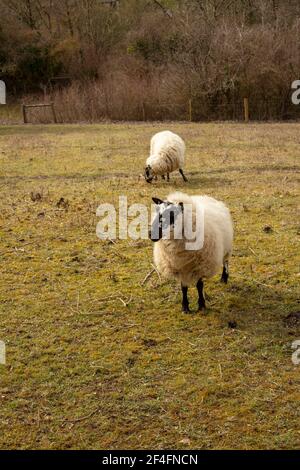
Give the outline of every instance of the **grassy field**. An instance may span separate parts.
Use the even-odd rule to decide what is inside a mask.
[[[140,124],[40,126],[0,126],[0,210],[1,304],[0,339],[6,342],[7,366],[0,365],[0,449],[74,448],[235,449],[300,448],[300,366],[293,365],[291,343],[300,338],[300,320],[286,318],[299,310],[299,241],[300,229],[299,216],[300,124],[181,124]],[[207,282],[208,309],[206,314],[185,315],[181,313],[181,296],[178,284],[161,281],[155,273],[142,283],[152,268],[152,246],[150,241],[132,241],[102,242],[96,236],[96,209],[102,202],[117,203],[119,194],[127,195],[129,203],[140,202],[150,205],[152,196],[163,197],[175,189],[198,194],[208,194],[224,200],[231,209],[235,224],[235,243],[230,282],[224,287],[217,278]],[[148,186],[140,177],[152,134],[165,128],[178,132],[187,142],[186,173],[190,180],[186,185],[179,175],[171,175],[171,183],[160,181]],[[192,308],[196,306],[196,289],[191,289]]]

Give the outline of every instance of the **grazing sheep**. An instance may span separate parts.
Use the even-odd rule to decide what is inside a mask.
[[[154,217],[149,235],[152,241],[156,242],[154,246],[154,262],[158,270],[164,277],[177,279],[181,282],[182,294],[182,312],[189,312],[188,289],[189,285],[196,285],[198,290],[198,305],[200,310],[205,308],[204,289],[203,279],[213,277],[223,265],[221,281],[227,283],[229,275],[228,264],[232,249],[233,235],[233,226],[229,209],[221,202],[207,196],[191,196],[177,192],[168,196],[166,202],[156,198],[152,198],[157,207],[157,212]],[[202,238],[201,243],[197,249],[192,249],[186,244],[193,239],[186,238],[189,213],[194,240]],[[177,236],[179,232],[181,239]]]
[[[185,155],[185,144],[181,137],[170,131],[163,131],[154,135],[151,140],[150,151],[150,155],[147,160],[144,174],[145,180],[149,183],[155,178],[160,175],[164,180],[166,174],[169,181],[169,174],[178,169],[185,182],[188,181],[183,172],[184,159]]]

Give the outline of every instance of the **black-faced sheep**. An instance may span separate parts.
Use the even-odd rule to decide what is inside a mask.
[[[149,235],[152,241],[156,242],[154,246],[154,263],[163,277],[176,279],[181,282],[182,294],[182,312],[189,312],[188,287],[195,284],[198,291],[198,305],[200,310],[205,308],[204,289],[203,281],[215,275],[223,265],[223,270],[221,280],[226,283],[229,277],[228,262],[232,251],[233,235],[233,226],[229,209],[221,202],[207,196],[191,196],[178,192],[168,196],[165,201],[156,198],[152,198],[157,207],[157,211],[152,223]],[[190,233],[187,239],[187,228],[188,224],[192,229]]]

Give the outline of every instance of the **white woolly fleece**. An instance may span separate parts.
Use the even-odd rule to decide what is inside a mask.
[[[183,169],[185,153],[185,142],[176,134],[169,131],[163,131],[154,135],[151,140],[150,151],[150,155],[146,161],[146,165],[150,165],[153,171],[154,175],[161,175],[172,172],[178,169]]]
[[[186,249],[186,239],[178,240],[173,239],[169,240],[160,240],[154,244],[154,262],[159,272],[166,278],[174,278],[182,282],[184,286],[195,285],[199,279],[209,278],[215,275],[230,256],[232,251],[233,233],[233,226],[231,216],[228,208],[221,202],[209,196],[190,196],[183,193],[177,192],[168,196],[167,200],[174,203],[192,204],[193,208],[193,215],[196,211],[196,205],[202,204],[204,211],[204,246],[199,250],[192,251]],[[194,217],[193,219],[193,230],[196,226]]]

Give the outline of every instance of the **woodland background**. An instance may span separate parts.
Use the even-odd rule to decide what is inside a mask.
[[[298,107],[291,103],[291,83],[300,77],[300,0],[103,0],[0,0],[0,78],[6,81],[10,102],[54,101],[61,122],[98,121],[105,119],[130,120],[189,119],[189,102],[192,102],[192,120],[241,119],[243,115],[243,97],[249,97],[251,119],[296,119],[299,114]]]

